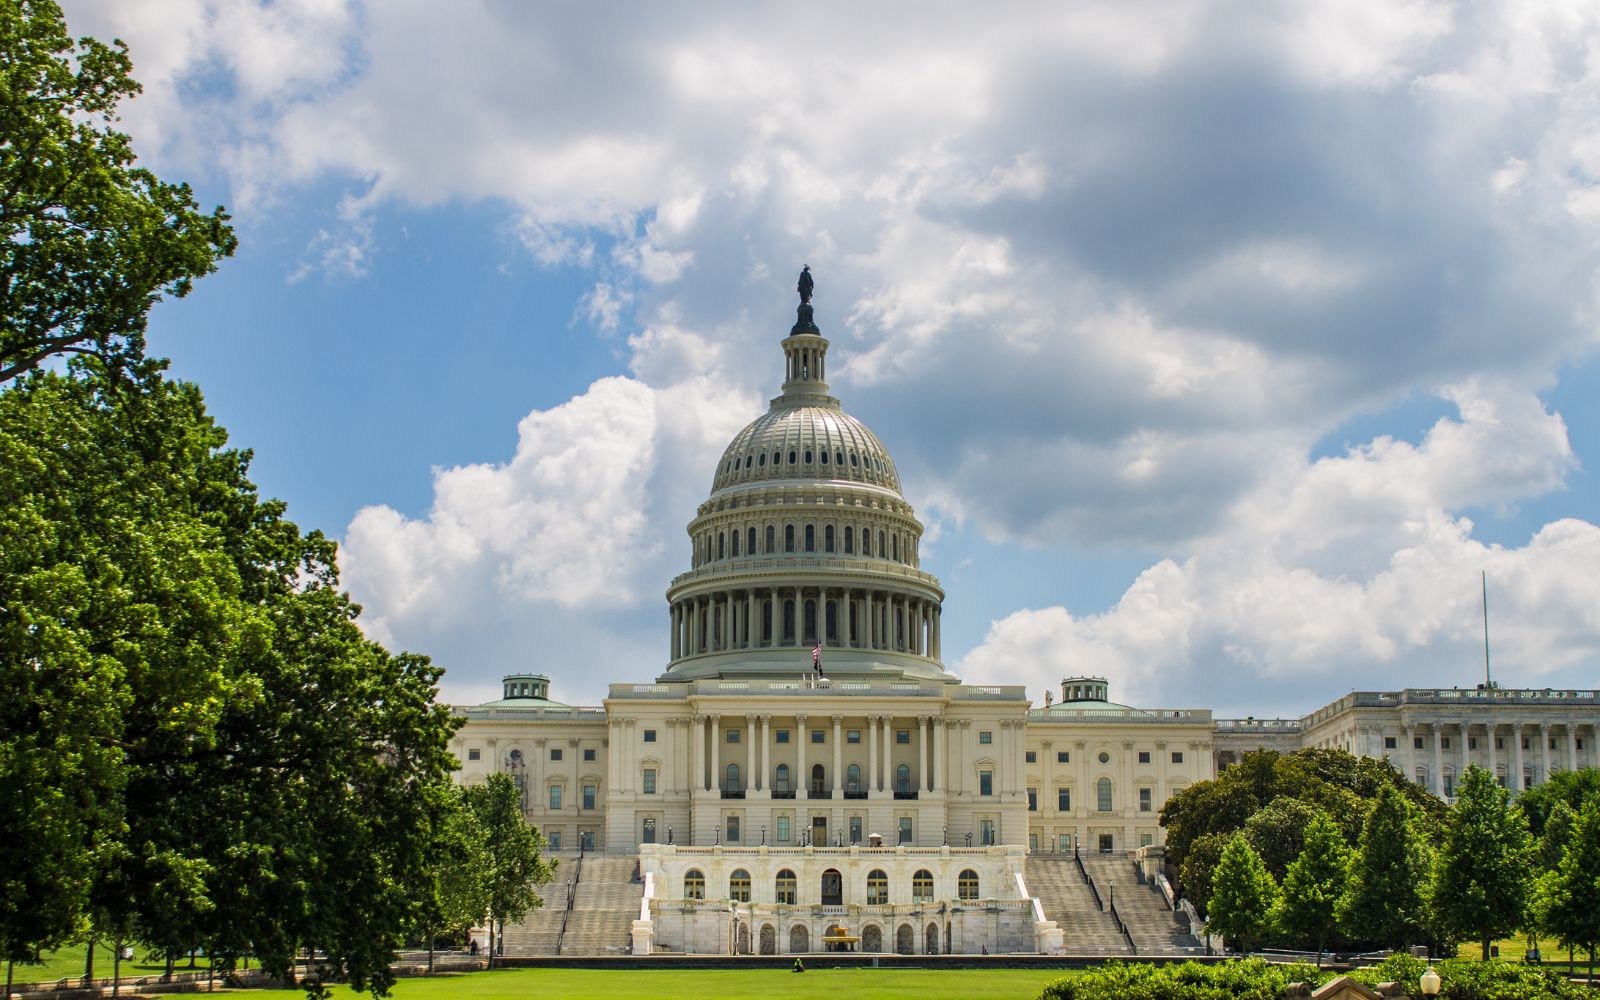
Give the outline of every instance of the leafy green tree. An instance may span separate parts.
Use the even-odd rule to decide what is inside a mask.
[[[1489,772],[1475,765],[1468,768],[1459,786],[1457,799],[1448,816],[1443,846],[1437,860],[1433,902],[1435,917],[1444,932],[1480,941],[1483,959],[1487,960],[1492,940],[1516,932],[1525,926],[1528,905],[1530,840],[1525,816],[1511,805],[1509,792],[1499,786]]]
[[[1337,907],[1346,887],[1351,851],[1337,825],[1325,814],[1317,814],[1305,832],[1303,851],[1289,866],[1283,884],[1277,919],[1278,925],[1291,935],[1315,945],[1318,952],[1318,966],[1336,922]]]
[[[1575,815],[1589,797],[1600,794],[1600,768],[1589,767],[1568,771],[1555,771],[1538,784],[1519,793],[1515,801],[1526,816],[1531,834],[1535,837],[1543,837],[1546,823],[1558,803],[1565,803]]]
[[[1562,846],[1561,858],[1556,867],[1539,880],[1537,906],[1540,928],[1555,936],[1566,948],[1586,950],[1589,960],[1589,975],[1593,979],[1596,949],[1600,947],[1600,852],[1600,794],[1595,794],[1585,802],[1570,835]],[[1553,813],[1546,827],[1547,835],[1556,827]]]
[[[1433,853],[1419,829],[1420,813],[1396,788],[1384,789],[1366,820],[1356,851],[1350,860],[1348,882],[1338,907],[1338,927],[1347,937],[1398,951],[1426,939],[1428,893]]]
[[[1223,852],[1212,879],[1212,892],[1208,914],[1208,928],[1236,942],[1245,952],[1272,928],[1272,913],[1277,903],[1278,887],[1261,859],[1241,834],[1233,837]]]
[[[1214,873],[1223,851],[1234,835],[1220,832],[1205,835],[1191,845],[1180,869],[1180,881],[1185,897],[1203,912],[1209,907]]]
[[[1538,836],[1535,851],[1535,858],[1540,868],[1550,872],[1559,866],[1566,846],[1572,836],[1578,821],[1578,812],[1564,801],[1557,801],[1544,821],[1542,834]]]
[[[1299,799],[1288,796],[1279,796],[1261,808],[1247,820],[1242,831],[1250,845],[1262,859],[1275,879],[1282,880],[1291,864],[1302,852],[1307,832],[1316,819],[1327,815],[1322,810]]]
[[[475,812],[467,806],[465,789],[452,785],[445,793],[443,806],[436,816],[435,839],[429,850],[430,863],[425,873],[424,904],[418,926],[426,937],[431,972],[435,939],[441,930],[469,929],[481,923],[488,913],[489,900],[486,842]]]
[[[508,775],[495,771],[484,784],[467,788],[466,801],[475,815],[486,852],[485,878],[489,899],[488,910],[491,921],[491,955],[498,954],[502,946],[505,922],[519,922],[529,911],[543,905],[535,887],[551,881],[555,866],[541,857],[546,845],[541,834],[527,822],[522,811],[520,790]]]
[[[0,0],[0,275],[0,385],[32,369],[53,355],[90,354],[117,365],[142,358],[147,312],[162,295],[186,296],[195,278],[212,272],[218,259],[232,254],[236,241],[222,209],[201,214],[187,185],[166,183],[136,165],[129,138],[113,128],[120,102],[139,91],[124,44],[82,39],[75,46],[54,0]]]

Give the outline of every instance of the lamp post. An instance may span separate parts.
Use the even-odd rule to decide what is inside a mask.
[[[669,825],[667,833],[667,843],[669,846],[673,845],[673,827]]]
[[[971,832],[967,832],[965,836],[966,847],[970,848],[972,846],[972,842],[973,836]]]
[[[1441,979],[1431,964],[1422,975],[1419,982],[1422,992],[1425,996],[1438,996],[1441,986]]]
[[[943,831],[942,846],[948,846],[948,827],[946,826]]]
[[[764,825],[762,828],[761,846],[767,846],[767,829]]]

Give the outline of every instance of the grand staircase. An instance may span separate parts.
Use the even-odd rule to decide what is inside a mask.
[[[1126,925],[1139,954],[1181,954],[1201,951],[1200,943],[1177,917],[1153,883],[1140,881],[1134,863],[1119,855],[1083,856],[1084,868],[1094,880],[1104,901],[1109,905],[1114,901],[1109,887],[1115,882],[1114,902],[1116,910]]]
[[[1029,892],[1041,902],[1047,919],[1055,921],[1063,933],[1063,946],[1068,954],[1124,955],[1130,953],[1127,942],[1109,913],[1104,912],[1097,903],[1070,855],[1030,855],[1025,862],[1024,878]]]
[[[531,912],[521,924],[508,925],[505,930],[505,956],[578,955],[616,955],[630,952],[632,921],[638,917],[643,885],[633,881],[636,862],[632,857],[609,857],[593,854],[561,856],[556,880],[543,888],[544,907]],[[567,906],[569,891],[572,897],[571,910]]]

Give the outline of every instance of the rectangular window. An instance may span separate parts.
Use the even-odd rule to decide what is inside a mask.
[[[1556,739],[1552,737],[1548,740],[1550,750],[1556,750],[1557,746]]]
[[[860,744],[861,740],[861,734],[859,730],[846,730],[846,738],[847,744]]]
[[[1139,812],[1148,812],[1152,811],[1152,789],[1148,788],[1139,788]]]
[[[732,744],[736,744],[740,742],[740,730],[736,729],[730,729],[726,731],[726,743]]]
[[[980,796],[991,796],[993,793],[993,772],[990,770],[984,770],[979,772],[980,784]]]
[[[1397,737],[1384,737],[1384,749],[1397,749]]]
[[[1498,750],[1504,750],[1504,742],[1503,738],[1497,737],[1495,739],[1495,748]]]
[[[592,810],[596,808],[597,792],[597,786],[590,784],[586,784],[582,786],[582,808],[586,810]]]
[[[656,775],[657,773],[655,769],[643,769],[642,794],[656,794]]]
[[[1027,791],[1028,811],[1032,812],[1037,811],[1037,802],[1038,796],[1037,789],[1029,788]]]
[[[558,830],[546,833],[548,848],[553,851],[560,851],[562,842],[561,832]]]
[[[1529,737],[1522,737],[1522,748],[1524,751],[1531,749]],[[1418,748],[1421,749],[1421,742],[1419,738],[1418,743]]]
[[[1067,812],[1071,812],[1071,792],[1069,788],[1058,788],[1058,811]]]
[[[1064,854],[1072,852],[1072,834],[1058,834],[1058,851]]]
[[[1025,763],[1037,763],[1037,753],[1034,751],[1025,751]]]
[[[729,815],[726,820],[726,841],[729,843],[739,843],[741,835],[740,824],[740,817],[735,815]]]
[[[980,731],[978,741],[980,745],[989,745],[993,743],[992,735],[993,737],[992,731]]]
[[[1419,750],[1424,749],[1424,742],[1422,737],[1413,737],[1413,750]]]
[[[1452,797],[1454,794],[1455,778],[1454,774],[1446,774],[1444,777],[1444,794],[1446,798]]]
[[[592,748],[585,748],[583,751],[583,760],[586,762],[595,762],[597,759],[597,750]]]
[[[1103,812],[1113,811],[1113,804],[1112,787],[1109,780],[1101,779],[1097,786],[1098,811]]]
[[[859,816],[850,816],[848,825],[849,831],[849,839],[851,844],[859,844],[863,839],[863,819]]]
[[[1140,834],[1139,842],[1141,847],[1147,847],[1152,845],[1153,841],[1153,835],[1146,833]]]
[[[1140,764],[1147,764],[1151,763],[1151,754],[1147,751],[1139,751],[1137,755],[1137,762]]]
[[[899,818],[898,825],[898,844],[907,845],[912,843],[913,831],[913,822],[911,818],[904,816]]]
[[[1575,743],[1575,749],[1581,752],[1584,748],[1583,738],[1576,738]]]
[[[895,733],[895,741],[897,745],[910,745],[910,730],[897,730]]]
[[[480,750],[477,748],[469,748],[468,753],[468,761],[478,761],[481,757]]]
[[[657,731],[653,729],[645,729],[643,732],[643,743],[655,743],[657,740]]]
[[[775,731],[775,742],[778,744],[786,744],[790,743],[790,731],[786,729],[780,729]]]
[[[1477,741],[1475,737],[1468,737],[1468,749],[1473,750],[1477,749]]]
[[[560,762],[563,758],[563,750],[559,748],[551,748],[549,752],[549,759],[553,762]]]
[[[1066,751],[1058,751],[1056,755],[1057,763],[1070,763],[1070,752]]]
[[[980,824],[980,838],[982,846],[992,846],[996,843],[995,834],[995,825],[993,819],[983,819]]]
[[[1441,737],[1441,748],[1445,750],[1451,749],[1451,737]]]
[[[825,730],[817,729],[811,731],[811,742],[814,744],[821,744],[825,743]]]
[[[549,788],[549,808],[555,810],[560,809],[562,805],[562,786],[558,785],[551,785]]]
[[[1171,754],[1171,763],[1180,765],[1184,763],[1184,753],[1181,751],[1173,751]]]
[[[786,816],[778,816],[776,819],[776,838],[778,843],[785,844],[789,843],[790,839],[790,817]]]
[[[657,842],[656,825],[656,818],[647,817],[642,820],[642,830],[641,843],[652,844]]]

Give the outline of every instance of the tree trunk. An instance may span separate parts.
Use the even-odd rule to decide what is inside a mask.
[[[8,959],[7,964],[6,983],[4,1000],[10,1000],[13,982],[14,966],[14,959]]]
[[[435,940],[433,931],[431,929],[427,932],[428,958],[427,972],[431,975],[434,973],[434,952]]]
[[[120,941],[114,942],[114,963],[113,990],[112,994],[113,1000],[119,996],[120,980],[120,965],[122,958],[122,945]]]
[[[1482,949],[1481,960],[1486,961],[1490,958],[1491,938],[1486,935],[1482,940]]]
[[[95,937],[91,935],[88,941],[84,973],[84,981],[86,986],[92,981],[94,972],[94,949],[96,941]]]
[[[164,977],[165,982],[170,983],[174,974],[176,965],[176,953],[169,950],[166,954],[166,963]]]

